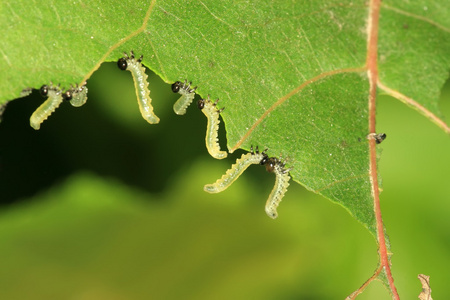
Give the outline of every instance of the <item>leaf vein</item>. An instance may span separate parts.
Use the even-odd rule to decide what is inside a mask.
[[[396,90],[390,88],[385,85],[379,81],[377,83],[378,87],[389,95],[397,99],[418,111],[442,129],[448,134],[450,134],[450,127],[445,122],[419,103],[411,98],[403,94]]]
[[[318,189],[313,192],[318,193],[319,193],[327,189],[332,187],[337,184],[352,180],[354,179],[363,178],[366,176],[369,177],[370,174],[369,173],[365,173],[363,174],[357,175],[349,177],[344,178],[339,180],[334,181],[331,183]]]
[[[91,70],[85,76],[80,83],[80,85],[84,85],[88,78],[92,76],[93,72],[95,72],[111,53],[121,45],[123,44],[132,38],[145,30],[148,21],[155,5],[156,1],[157,0],[152,0],[147,11],[142,24],[138,29],[132,32],[119,41],[115,44],[110,47],[102,57]]]
[[[450,28],[448,28],[440,24],[425,17],[408,12],[402,10],[388,5],[383,3],[382,2],[382,7],[389,10],[396,12],[400,14],[420,20],[430,24],[446,32],[450,33]]]
[[[241,138],[236,144],[229,149],[229,152],[232,153],[242,145],[243,143],[251,134],[256,128],[270,113],[287,100],[305,88],[305,87],[326,77],[342,73],[358,73],[366,71],[366,68],[346,68],[344,69],[340,69],[324,72],[310,79],[305,81],[287,94],[275,101],[273,105],[265,111],[255,123],[251,127]]]

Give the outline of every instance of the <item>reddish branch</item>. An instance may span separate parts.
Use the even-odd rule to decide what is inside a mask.
[[[362,293],[366,287],[370,284],[370,282],[377,278],[381,272],[383,268],[384,267],[380,265],[375,272],[361,287],[346,298],[345,300],[351,300],[355,299],[358,295]]]
[[[379,15],[381,0],[371,0],[370,4],[368,26],[368,46],[367,61],[366,63],[370,87],[369,100],[369,133],[376,133],[376,103],[378,74],[377,63],[377,56],[379,17]],[[375,139],[369,139],[370,177],[372,189],[372,194],[374,201],[374,209],[377,226],[377,237],[379,246],[380,266],[385,271],[389,284],[394,299],[400,299],[395,286],[390,267],[389,255],[388,255],[381,212],[380,206],[379,189],[377,171],[376,144]],[[370,280],[370,281],[374,279],[373,275]]]

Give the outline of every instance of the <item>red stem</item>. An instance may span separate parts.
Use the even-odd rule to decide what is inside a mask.
[[[376,133],[376,107],[377,85],[378,78],[377,59],[378,54],[377,51],[379,19],[379,15],[381,0],[371,0],[370,5],[368,28],[368,42],[367,65],[370,88],[369,95],[369,133]],[[380,263],[386,274],[392,294],[394,299],[400,299],[395,286],[390,267],[390,263],[386,243],[383,223],[380,205],[379,188],[377,170],[376,143],[374,139],[369,139],[370,174],[370,178],[372,185],[372,194],[374,201],[374,209],[377,226],[377,236],[379,247]]]

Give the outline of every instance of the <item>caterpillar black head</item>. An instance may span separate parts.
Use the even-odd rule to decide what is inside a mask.
[[[119,68],[119,69],[124,70],[126,70],[128,65],[127,62],[126,58],[123,57],[119,59],[117,63],[117,64]]]
[[[72,94],[71,90],[66,90],[66,91],[62,93],[62,96],[64,100],[68,101],[72,100],[73,95]]]
[[[39,91],[40,91],[40,94],[45,97],[46,96],[48,95],[49,87],[48,85],[42,85]]]
[[[177,81],[173,84],[172,84],[171,88],[173,93],[178,93],[180,90],[182,83],[179,81]]]

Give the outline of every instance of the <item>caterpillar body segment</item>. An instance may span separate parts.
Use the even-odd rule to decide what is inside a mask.
[[[76,87],[72,89],[72,99],[70,100],[70,104],[75,107],[79,107],[85,104],[87,100],[87,97],[88,89],[85,85],[78,87],[77,85]]]
[[[207,128],[205,140],[207,149],[211,156],[217,159],[222,159],[227,157],[227,151],[220,151],[220,146],[218,142],[218,132],[220,120],[219,119],[219,115],[223,110],[223,108],[218,110],[216,106],[218,99],[215,103],[211,101],[208,95],[208,98],[199,100],[197,103],[198,108],[204,113],[207,118]]]
[[[143,56],[141,55],[139,59],[135,58],[133,51],[131,51],[129,56],[124,52],[124,57],[120,58],[117,63],[119,68],[122,70],[126,70],[130,71],[133,77],[139,108],[142,116],[148,123],[153,124],[159,123],[159,118],[154,114],[152,105],[151,104],[150,92],[148,88],[148,77],[146,73],[145,74],[145,69],[141,63]]]
[[[212,184],[204,185],[204,191],[211,193],[217,193],[222,191],[229,187],[250,165],[255,164],[265,165],[267,171],[275,174],[276,177],[274,186],[266,202],[265,209],[266,214],[271,218],[274,219],[278,217],[277,208],[285,194],[289,185],[290,177],[289,172],[291,169],[285,169],[285,164],[280,160],[274,157],[269,157],[265,152],[267,149],[260,154],[257,147],[255,153],[252,146],[251,152],[243,155],[236,162],[219,180]]]
[[[87,100],[87,91],[86,82],[83,86],[79,87],[78,84],[75,87],[71,86],[71,88],[63,92],[62,95],[63,99],[70,102],[72,106],[77,107],[79,107],[85,104]]]
[[[40,125],[56,110],[63,101],[62,92],[58,86],[47,85],[43,85],[40,89],[41,96],[48,97],[48,99],[36,109],[30,118],[30,125],[33,129],[38,130],[40,129]]]
[[[274,219],[278,217],[277,208],[285,194],[289,185],[290,176],[289,175],[289,170],[284,169],[284,164],[275,158],[270,158],[266,163],[266,171],[273,172],[276,176],[274,187],[271,192],[266,202],[265,209],[266,213],[270,218]]]
[[[195,91],[198,87],[195,87],[191,89],[190,87],[192,83],[192,82],[187,83],[187,80],[185,80],[184,83],[178,81],[173,84],[172,85],[172,90],[174,93],[178,93],[182,95],[181,96],[175,103],[173,107],[174,112],[178,115],[184,115],[186,112],[187,108],[192,102],[195,96]]]
[[[260,154],[257,147],[256,150],[257,151],[248,153],[242,155],[241,158],[237,159],[235,164],[233,164],[231,168],[227,170],[225,174],[213,184],[208,184],[204,186],[204,191],[211,193],[218,193],[228,188],[248,167],[253,164],[260,164],[263,160],[267,159],[267,155],[263,152]]]

